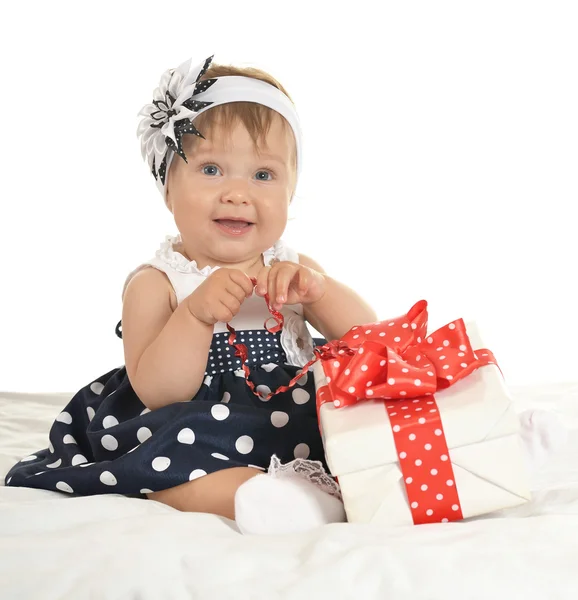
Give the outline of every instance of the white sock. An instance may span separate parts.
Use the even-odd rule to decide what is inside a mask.
[[[568,431],[559,416],[550,411],[531,409],[519,414],[521,429],[521,436],[524,446],[528,465],[532,471],[536,471],[542,466],[566,443],[568,436]]]
[[[235,495],[235,516],[238,527],[243,534],[283,534],[307,531],[330,523],[347,521],[342,501],[336,497],[322,490],[315,484],[297,475],[287,477],[278,477],[268,474],[260,474],[241,484]]]

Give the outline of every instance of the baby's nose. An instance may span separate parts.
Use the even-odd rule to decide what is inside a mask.
[[[230,181],[228,185],[224,189],[222,195],[222,200],[225,202],[229,202],[237,204],[241,203],[245,203],[249,201],[250,197],[247,182],[236,180],[234,181]]]

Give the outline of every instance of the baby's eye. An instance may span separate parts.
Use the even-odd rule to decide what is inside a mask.
[[[208,165],[204,165],[202,169],[204,174],[209,175],[213,175],[217,174],[213,171],[209,172],[208,169],[212,169],[217,171],[219,170],[217,166],[215,165],[210,164]]]
[[[268,171],[262,170],[257,172],[257,178],[262,181],[266,181],[270,180],[265,177],[261,177],[262,174],[268,175],[268,176],[272,177],[270,172]]]

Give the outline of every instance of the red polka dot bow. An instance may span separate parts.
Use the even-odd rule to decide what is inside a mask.
[[[450,323],[427,336],[427,301],[421,300],[404,316],[367,325],[355,326],[342,337],[338,345],[333,343],[320,348],[320,359],[325,360],[324,369],[335,405],[340,407],[352,405],[363,399],[401,399],[432,395],[435,391],[446,389],[478,368],[494,361],[491,352],[484,350],[475,353],[472,348],[462,318]]]

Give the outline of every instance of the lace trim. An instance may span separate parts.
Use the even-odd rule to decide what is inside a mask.
[[[326,472],[321,462],[308,460],[299,458],[283,465],[277,456],[273,454],[267,473],[273,477],[291,477],[296,475],[305,479],[316,485],[325,492],[341,500],[342,499],[338,483],[329,475]]]
[[[207,277],[221,267],[217,266],[211,267],[208,265],[199,270],[196,260],[189,261],[184,255],[179,252],[175,251],[173,246],[182,243],[182,239],[180,234],[173,236],[167,235],[164,241],[154,255],[175,270],[182,273],[195,273]],[[276,244],[263,252],[264,265],[270,266],[272,260],[276,259],[280,247],[278,242]]]

